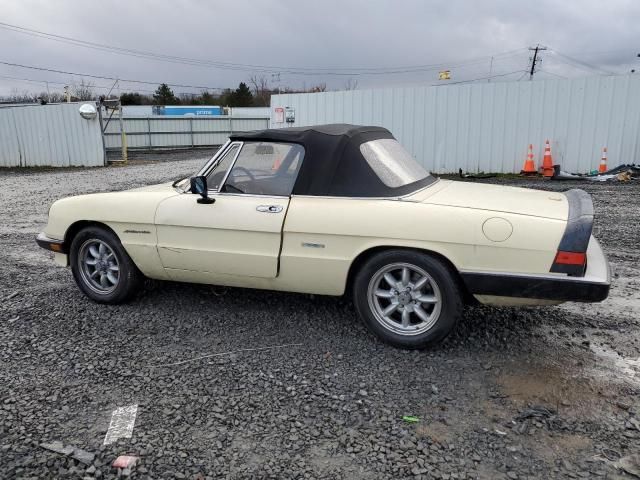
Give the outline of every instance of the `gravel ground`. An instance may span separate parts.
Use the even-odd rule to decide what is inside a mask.
[[[186,160],[190,160],[194,158],[205,157],[209,158],[217,151],[217,147],[204,147],[196,149],[160,150],[151,151],[147,150],[128,150],[128,161],[135,163],[145,163],[149,162],[156,163],[165,161]],[[115,163],[121,160],[122,156],[120,150],[107,150],[107,156],[108,160]]]
[[[639,262],[640,184],[578,184],[593,195],[598,216],[596,230],[616,272],[610,298],[601,304],[522,309],[469,307],[459,328],[442,346],[428,351],[401,351],[377,342],[356,319],[353,306],[345,299],[171,283],[150,283],[137,301],[120,307],[92,304],[74,285],[70,271],[54,265],[48,253],[37,248],[32,237],[44,227],[50,202],[74,194],[130,188],[190,175],[203,162],[202,158],[109,168],[37,172],[0,172],[0,340],[0,478],[115,478],[127,474],[134,478],[439,478],[443,479],[592,478],[628,478],[616,461],[640,449],[640,321]],[[113,409],[138,404],[133,436],[103,446]],[[575,186],[534,180],[502,179],[493,182],[559,190]],[[127,453],[140,457],[139,465],[129,472],[110,467],[116,456]],[[67,456],[40,446],[55,440],[82,450]],[[403,415],[418,416],[418,423],[403,422]]]

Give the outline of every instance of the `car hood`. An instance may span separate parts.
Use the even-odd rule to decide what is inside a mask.
[[[45,229],[45,234],[51,238],[63,238],[65,233],[69,226],[78,221],[93,221],[105,223],[109,225],[118,224],[153,224],[158,204],[165,199],[180,194],[168,183],[118,192],[97,193],[63,198],[53,203],[50,209],[48,225]]]
[[[175,190],[172,186],[172,182],[165,183],[153,185],[142,187],[135,188],[127,190],[129,192],[155,192],[162,191],[175,192]]]
[[[409,198],[409,200],[432,204],[510,213],[562,220],[568,220],[568,202],[564,194],[557,192],[552,192],[523,188],[467,182],[444,180],[439,180],[436,184]]]

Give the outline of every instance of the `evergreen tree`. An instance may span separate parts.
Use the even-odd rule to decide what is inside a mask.
[[[243,82],[241,82],[236,90],[226,95],[226,102],[227,106],[234,107],[247,107],[252,106],[253,102],[253,96],[251,91],[247,85]]]
[[[124,93],[120,96],[120,100],[122,105],[146,105],[151,103],[148,97],[136,92],[131,92],[129,93]]]
[[[200,100],[199,104],[206,105],[214,105],[220,100],[215,97],[209,92],[208,91],[204,91],[201,95],[199,100]]]
[[[174,93],[168,85],[163,82],[157,89],[153,96],[154,100],[154,104],[159,105],[174,105],[180,103],[174,94]]]

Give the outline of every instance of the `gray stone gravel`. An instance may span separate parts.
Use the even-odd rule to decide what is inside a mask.
[[[111,463],[122,453],[140,457],[139,464],[128,473],[131,478],[366,478],[511,479],[544,478],[629,478],[613,464],[639,450],[640,376],[633,361],[640,357],[639,229],[640,185],[580,184],[595,196],[598,234],[617,274],[610,299],[601,304],[527,309],[469,308],[457,330],[441,347],[421,352],[397,350],[376,341],[356,319],[352,305],[345,299],[171,283],[150,283],[135,302],[117,307],[93,304],[78,291],[68,270],[54,266],[49,254],[37,248],[32,237],[44,227],[49,203],[66,195],[137,187],[189,175],[203,162],[202,158],[119,167],[62,171],[0,172],[0,451],[0,478],[117,478]],[[113,409],[137,403],[138,413],[132,437],[102,446]],[[83,451],[90,465],[40,446],[54,442]],[[532,180],[500,179],[492,182],[556,189],[572,186]],[[169,367],[151,367],[222,352],[236,352]],[[301,346],[240,352],[244,349],[290,344]],[[416,424],[402,421],[404,414],[420,417]]]

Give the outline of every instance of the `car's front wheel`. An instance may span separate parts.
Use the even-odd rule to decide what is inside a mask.
[[[392,250],[382,252],[370,258],[362,267],[356,275],[354,283],[354,302],[359,315],[371,331],[386,342],[404,348],[422,348],[443,340],[455,326],[462,312],[462,296],[456,279],[446,264],[435,257],[419,252],[407,250]]]
[[[95,226],[91,226],[80,231],[72,241],[70,249],[70,262],[74,278],[80,289],[93,300],[100,303],[115,304],[121,303],[132,297],[140,287],[143,276],[124,249],[116,235],[107,229]]]

